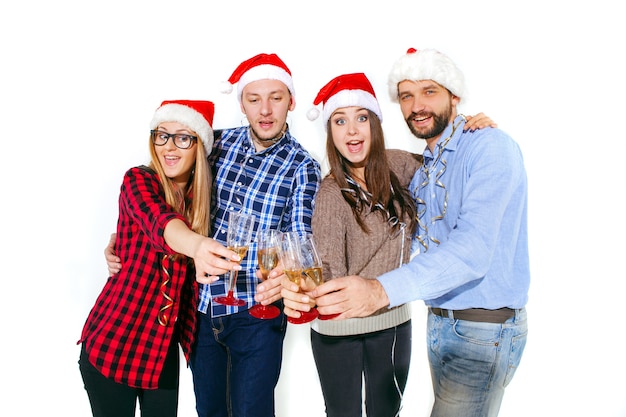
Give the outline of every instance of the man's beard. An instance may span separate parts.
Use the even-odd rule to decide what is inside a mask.
[[[287,125],[285,124],[281,130],[275,135],[271,137],[264,138],[256,131],[252,125],[250,125],[250,129],[252,134],[253,139],[257,140],[259,142],[263,143],[272,142],[276,142],[283,138],[287,129]]]
[[[446,108],[442,113],[438,114],[430,112],[426,112],[412,113],[407,117],[406,122],[413,135],[422,139],[430,139],[439,136],[449,124],[452,113],[452,107],[449,103]],[[432,117],[434,122],[433,127],[425,131],[419,131],[413,126],[412,120],[416,118],[425,118],[427,117]]]

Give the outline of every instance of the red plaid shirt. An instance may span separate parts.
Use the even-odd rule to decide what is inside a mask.
[[[129,169],[124,177],[119,200],[119,213],[115,251],[121,259],[124,267],[121,272],[109,278],[88,317],[79,342],[84,343],[90,362],[106,377],[129,386],[146,389],[158,388],[158,382],[169,345],[178,341],[173,339],[175,334],[188,360],[195,327],[198,292],[192,260],[180,255],[173,258],[174,251],[166,245],[163,236],[165,226],[172,219],[186,220],[166,204],[163,190],[156,174],[144,166]]]

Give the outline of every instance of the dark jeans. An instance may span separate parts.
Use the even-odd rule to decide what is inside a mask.
[[[121,384],[103,376],[88,360],[84,346],[80,350],[79,367],[89,399],[94,417],[135,417],[137,399],[139,403],[142,417],[177,417],[179,377],[179,363],[178,344],[174,340],[170,347],[159,382],[161,388],[150,390],[134,388],[127,385]]]
[[[274,416],[274,389],[278,381],[282,358],[282,350],[286,329],[286,317],[281,313],[276,319],[264,320],[250,316],[248,310],[231,315],[214,318],[198,311],[197,338],[191,355],[190,362],[196,399],[196,407],[199,417],[269,417]]]
[[[311,330],[312,349],[320,380],[328,417],[362,417],[362,378],[365,378],[366,413],[368,417],[395,417],[401,406],[403,393],[407,382],[410,362],[412,329],[411,320],[396,327],[376,332],[350,336],[325,336]]]

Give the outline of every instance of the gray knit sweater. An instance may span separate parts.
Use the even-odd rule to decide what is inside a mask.
[[[357,223],[350,207],[343,197],[339,187],[333,178],[327,176],[323,181],[315,199],[315,208],[312,223],[313,232],[324,266],[324,280],[350,275],[358,275],[371,279],[398,267],[409,260],[411,245],[411,237],[408,232],[401,233],[394,237],[390,236],[390,226],[379,212],[364,211],[364,221],[370,230],[369,234],[364,232]],[[368,317],[340,320],[315,321],[311,323],[311,328],[321,334],[333,336],[362,334],[390,328],[408,321],[411,316],[410,306],[406,304],[390,309],[385,308]],[[417,155],[399,150],[386,150],[390,166],[404,187],[408,186],[414,173],[420,165]]]

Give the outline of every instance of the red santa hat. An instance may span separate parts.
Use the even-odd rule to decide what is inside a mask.
[[[323,103],[323,111],[324,121],[327,122],[334,111],[339,108],[356,106],[365,108],[375,113],[382,123],[382,113],[374,91],[370,82],[364,73],[353,73],[340,75],[329,82],[320,90],[313,103],[314,106]],[[315,120],[319,115],[319,110],[315,106],[307,112],[308,120]]]
[[[238,99],[241,100],[242,92],[245,86],[252,82],[265,79],[276,80],[283,82],[287,87],[293,97],[295,97],[295,92],[291,72],[284,62],[275,54],[268,54],[262,53],[251,58],[241,63],[235,70],[227,81],[222,83],[221,93],[231,94],[234,84],[237,83],[238,87]]]
[[[407,80],[433,80],[450,91],[454,95],[461,99],[465,96],[465,85],[463,73],[458,68],[450,58],[436,50],[432,49],[417,50],[414,48],[409,48],[406,54],[401,57],[395,62],[389,75],[388,82],[389,93],[392,101],[398,102],[398,83]]]
[[[161,105],[156,111],[150,123],[150,130],[155,129],[160,123],[169,122],[177,122],[186,126],[197,134],[202,141],[207,155],[211,153],[214,138],[212,126],[214,114],[214,103],[207,101],[181,100],[171,100],[169,101],[163,101]]]

